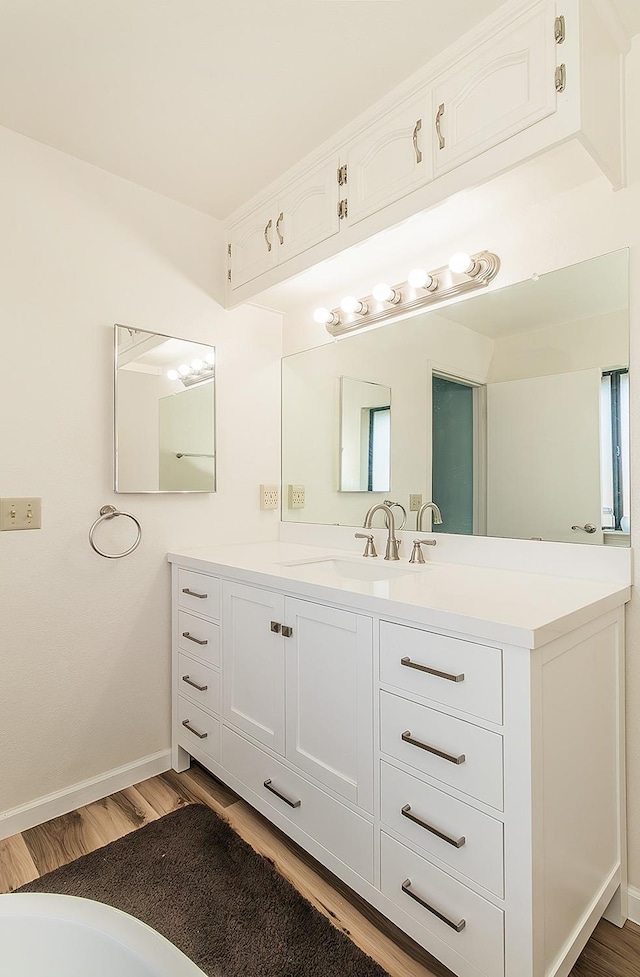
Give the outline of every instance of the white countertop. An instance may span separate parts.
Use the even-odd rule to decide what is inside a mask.
[[[428,561],[428,548],[424,548],[427,563],[410,565],[406,559],[396,562],[363,558],[346,551],[284,542],[268,542],[230,545],[172,552],[167,556],[170,562],[199,571],[225,575],[241,582],[273,587],[299,597],[326,601],[360,610],[472,635],[487,640],[529,648],[535,648],[628,601],[631,595],[631,587],[618,583]],[[352,567],[354,574],[392,574],[392,578],[378,580],[356,579],[348,575]],[[333,559],[342,561],[342,568],[322,562]],[[296,561],[318,561],[303,564]]]

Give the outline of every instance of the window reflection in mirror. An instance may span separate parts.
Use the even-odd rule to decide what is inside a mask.
[[[283,510],[283,519],[359,527],[371,502],[361,477],[360,490],[341,491],[339,377],[361,377],[393,389],[393,434],[390,471],[394,497],[408,509],[410,494],[439,504],[443,521],[436,531],[584,543],[629,545],[629,363],[628,250],[621,250],[374,329],[286,357],[283,361],[283,483],[305,484],[305,508]],[[407,529],[415,529],[415,513],[410,512]]]
[[[383,384],[341,377],[341,401],[340,492],[386,492],[390,491],[391,427],[391,389]]]
[[[120,493],[183,492],[215,492],[215,351],[213,347],[117,324],[115,328],[115,491]]]

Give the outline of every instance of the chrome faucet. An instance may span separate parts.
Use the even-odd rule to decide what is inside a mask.
[[[385,522],[388,532],[388,536],[384,560],[399,560],[398,552],[401,541],[396,538],[395,531],[395,522],[392,510],[387,504],[380,503],[370,507],[366,514],[363,526],[364,529],[370,529],[373,517],[378,510],[384,511],[385,517]]]
[[[420,509],[418,511],[416,519],[416,532],[423,532],[422,522],[423,516],[426,511],[430,509],[433,511],[433,525],[441,525],[443,522],[440,510],[437,504],[433,502],[429,502],[421,505]]]

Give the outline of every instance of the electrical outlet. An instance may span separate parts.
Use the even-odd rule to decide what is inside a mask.
[[[0,531],[41,529],[41,498],[6,498],[0,500]]]
[[[422,494],[415,493],[409,495],[409,511],[418,511],[422,504]]]
[[[305,485],[298,485],[288,484],[288,509],[302,509],[305,505]]]
[[[268,485],[260,484],[260,508],[263,510],[270,510],[277,509],[279,504],[279,487],[276,485]]]

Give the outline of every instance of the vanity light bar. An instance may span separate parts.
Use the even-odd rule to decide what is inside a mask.
[[[323,323],[328,331],[335,339],[377,324],[381,324],[404,313],[440,303],[455,296],[486,287],[496,276],[500,267],[500,259],[495,253],[483,251],[473,255],[467,255],[460,252],[452,257],[450,264],[421,276],[416,273],[421,269],[415,269],[409,276],[411,280],[391,286],[376,286],[372,294],[359,299],[349,296],[338,308],[317,310],[314,316],[315,321]],[[419,284],[422,278],[425,284]]]

